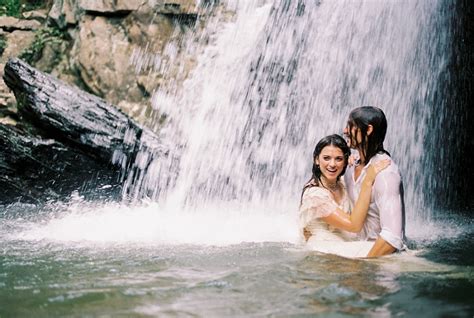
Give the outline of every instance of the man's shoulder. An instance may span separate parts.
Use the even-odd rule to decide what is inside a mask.
[[[391,161],[390,165],[379,173],[379,175],[395,173],[399,175],[400,175],[400,171],[398,166],[391,156],[385,153],[378,153],[372,158],[371,162],[375,163],[381,160],[388,159]]]

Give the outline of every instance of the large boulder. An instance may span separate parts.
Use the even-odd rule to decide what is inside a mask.
[[[69,144],[84,150],[91,155],[106,163],[111,162],[114,155],[119,152],[127,156],[127,162],[132,162],[140,147],[145,148],[155,153],[166,154],[154,133],[134,121],[113,105],[98,97],[80,90],[32,67],[23,61],[12,57],[5,66],[4,81],[13,91],[18,102],[18,109],[21,116],[38,127],[49,137],[53,138],[57,136]]]
[[[0,125],[0,145],[4,151],[0,161],[0,175],[4,175],[0,182],[8,193],[5,198],[15,198],[19,196],[30,199],[37,198],[40,194],[49,193],[55,198],[64,195],[57,189],[77,190],[77,185],[87,181],[90,185],[87,189],[95,189],[99,186],[116,189],[121,187],[121,180],[133,180],[134,176],[146,172],[149,166],[159,158],[164,159],[170,155],[168,149],[153,132],[137,123],[113,105],[98,97],[80,90],[32,67],[23,61],[13,58],[6,63],[4,78],[5,82],[13,91],[18,102],[19,113],[24,120],[21,125],[29,129],[17,130],[8,126]],[[77,177],[71,176],[63,187],[48,186],[46,179],[53,184],[62,184],[62,174],[80,173]],[[89,176],[102,176],[105,184],[84,180]],[[23,173],[24,166],[30,167]]]

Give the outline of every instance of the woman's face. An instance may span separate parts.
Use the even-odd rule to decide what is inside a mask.
[[[322,149],[321,153],[316,157],[315,162],[320,168],[322,175],[327,181],[332,183],[337,181],[338,177],[342,172],[346,163],[345,163],[343,151],[339,148],[332,145],[328,145]]]

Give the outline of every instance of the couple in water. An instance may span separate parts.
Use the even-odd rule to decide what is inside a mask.
[[[350,114],[344,133],[348,141],[338,135],[330,135],[320,140],[316,146],[313,155],[312,177],[304,186],[301,199],[300,212],[301,229],[305,240],[310,248],[317,251],[349,257],[376,257],[389,254],[404,249],[404,218],[403,189],[399,170],[383,146],[387,127],[387,120],[382,110],[375,107],[365,106],[354,109]],[[352,158],[350,148],[357,150],[359,155],[357,159]]]

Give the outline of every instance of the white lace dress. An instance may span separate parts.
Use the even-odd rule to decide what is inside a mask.
[[[350,203],[344,188],[341,204],[337,204],[328,190],[317,186],[313,186],[308,188],[304,191],[300,208],[300,224],[301,232],[305,229],[311,232],[311,236],[306,243],[308,248],[319,252],[338,255],[351,258],[364,257],[368,254],[374,243],[373,241],[358,241],[356,234],[340,230],[333,227],[324,222],[321,218],[328,216],[339,208],[344,211],[349,211]]]

